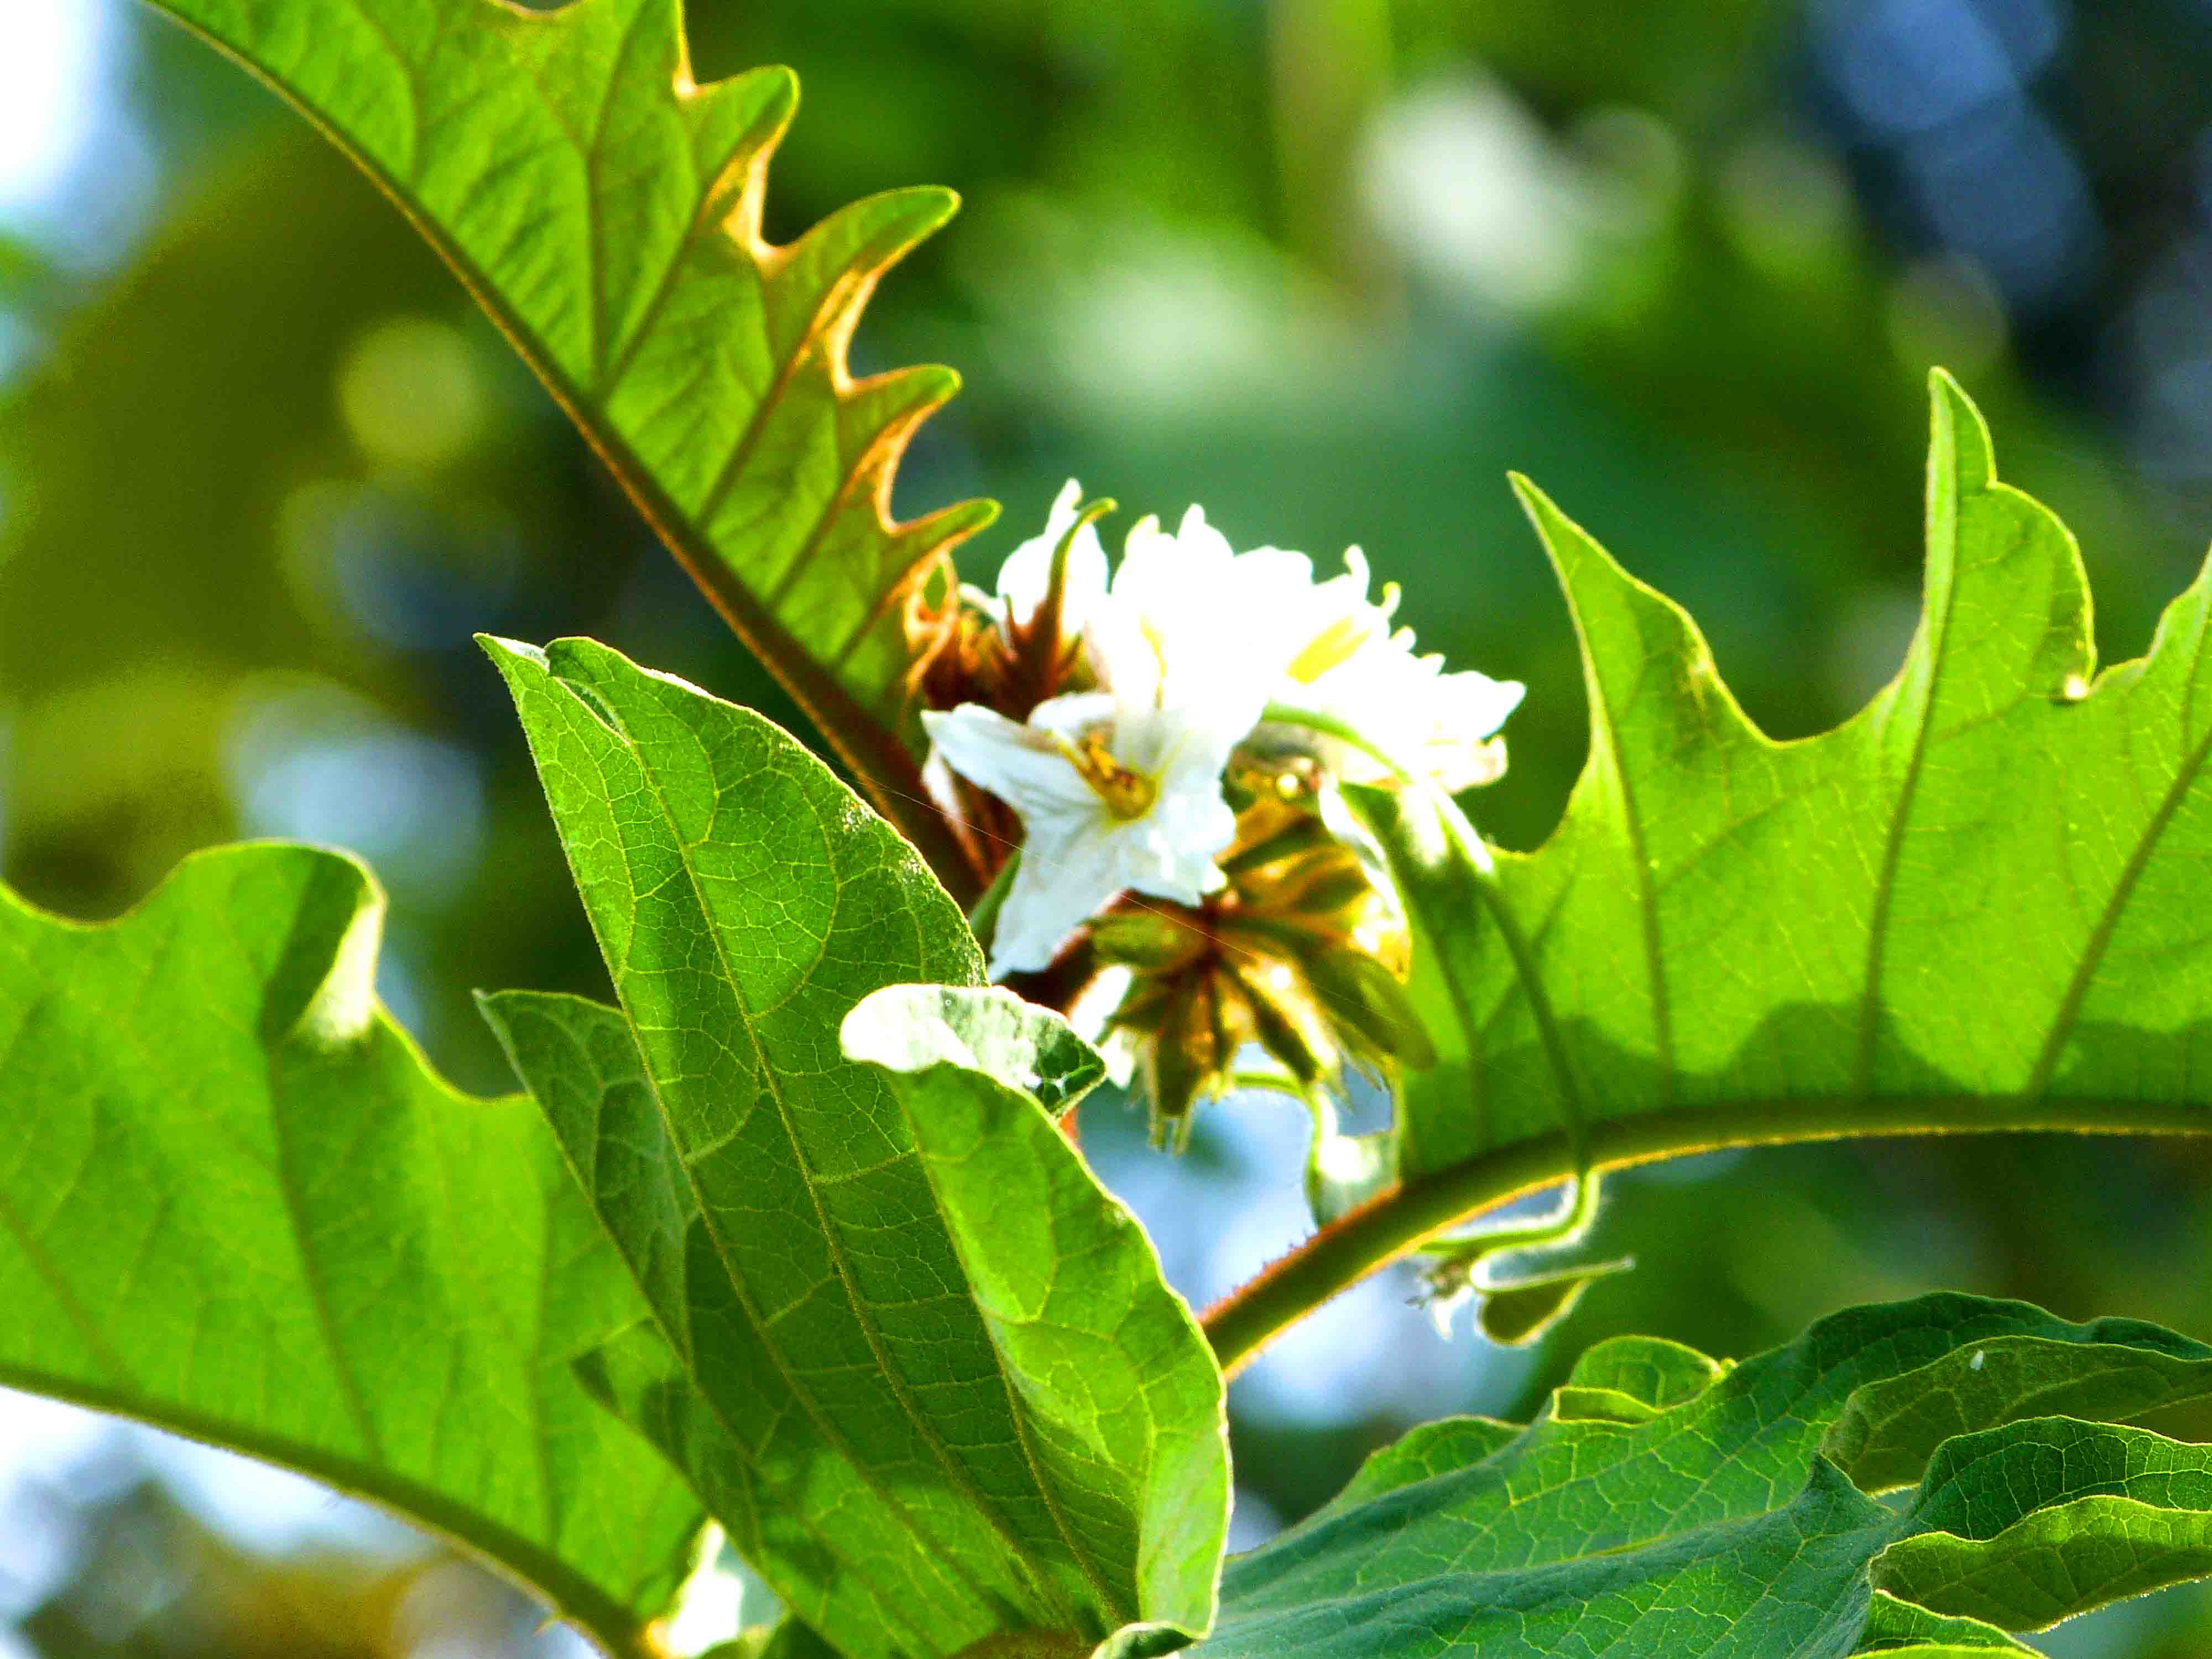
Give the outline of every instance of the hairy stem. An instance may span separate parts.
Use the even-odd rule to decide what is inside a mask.
[[[2003,1132],[2212,1135],[2212,1117],[2199,1105],[2105,1098],[2046,1099],[1948,1096],[1881,1099],[1800,1098],[1739,1103],[1721,1110],[1671,1110],[1586,1126],[1579,1159],[1564,1130],[1502,1147],[1460,1164],[1391,1188],[1320,1231],[1204,1313],[1201,1323],[1224,1373],[1233,1375],[1280,1331],[1352,1284],[1410,1252],[1437,1232],[1577,1174],[1578,1164],[1595,1172],[1723,1148],[1885,1135]]]

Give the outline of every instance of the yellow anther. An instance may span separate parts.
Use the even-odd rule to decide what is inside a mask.
[[[1300,684],[1311,684],[1325,673],[1352,658],[1379,630],[1375,623],[1358,616],[1346,616],[1334,621],[1315,635],[1293,659],[1287,670],[1289,678]]]
[[[1061,751],[1100,799],[1112,816],[1123,822],[1144,817],[1157,802],[1158,789],[1157,780],[1120,763],[1098,733],[1088,732],[1078,739],[1056,738]]]

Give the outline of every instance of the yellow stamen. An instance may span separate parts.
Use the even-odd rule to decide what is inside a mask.
[[[1299,684],[1310,684],[1332,669],[1351,659],[1378,631],[1369,619],[1357,616],[1342,617],[1316,635],[1291,661],[1287,671],[1290,678]]]
[[[1103,801],[1113,817],[1126,823],[1146,816],[1156,803],[1158,791],[1157,781],[1118,762],[1097,732],[1091,732],[1073,741],[1061,737],[1055,740],[1066,757]]]

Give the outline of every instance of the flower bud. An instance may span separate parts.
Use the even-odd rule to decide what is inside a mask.
[[[1132,1051],[1152,1107],[1155,1139],[1181,1145],[1197,1103],[1233,1087],[1240,1051],[1256,1043],[1296,1090],[1307,1091],[1339,1079],[1349,1063],[1373,1071],[1433,1063],[1434,1051],[1403,987],[1411,942],[1393,896],[1378,885],[1357,854],[1323,824],[1310,783],[1297,774],[1240,776],[1237,840],[1219,862],[1227,883],[1196,906],[1124,899],[1092,926],[1091,948],[1101,964],[1128,969],[1133,981],[1107,1025]]]

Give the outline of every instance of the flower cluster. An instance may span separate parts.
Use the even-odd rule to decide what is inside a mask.
[[[1402,1012],[1376,1012],[1377,963],[1402,976],[1402,923],[1386,927],[1392,896],[1368,873],[1334,786],[1419,779],[1455,792],[1496,779],[1505,762],[1498,732],[1522,690],[1415,653],[1411,631],[1394,625],[1395,587],[1372,600],[1364,558],[1351,549],[1342,574],[1319,580],[1305,555],[1269,547],[1238,553],[1194,505],[1171,532],[1149,516],[1134,525],[1112,574],[1093,521],[1110,503],[1086,507],[1071,480],[1040,533],[1009,556],[991,595],[968,589],[958,636],[924,682],[932,786],[955,821],[988,838],[1018,825],[1019,854],[997,907],[990,969],[994,978],[1045,970],[1080,941],[1137,978],[1108,1022],[1134,1041],[1158,1110],[1179,1118],[1196,1097],[1225,1085],[1236,1048],[1257,1041],[1305,1084],[1348,1054],[1369,1061],[1401,1052]]]

